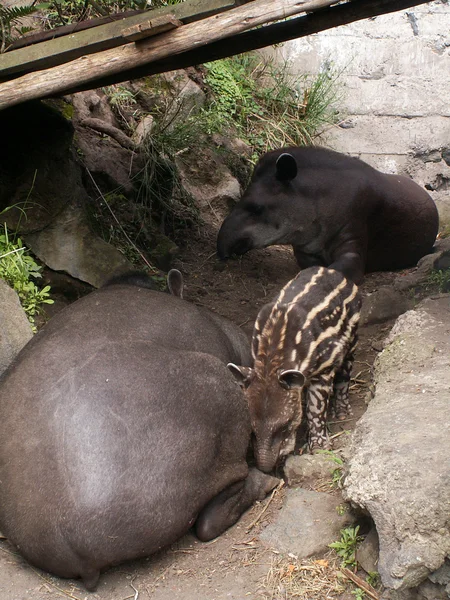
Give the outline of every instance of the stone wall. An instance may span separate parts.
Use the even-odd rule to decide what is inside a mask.
[[[337,150],[357,156],[385,172],[407,174],[413,177],[416,182],[427,188],[437,202],[443,223],[450,224],[450,5],[448,0],[442,0],[414,7],[408,10],[361,21],[287,43],[275,50],[279,57],[291,60],[293,71],[314,73],[329,68],[342,73],[338,80],[344,96],[340,104],[342,120],[339,126],[332,128],[325,138],[328,145]]]

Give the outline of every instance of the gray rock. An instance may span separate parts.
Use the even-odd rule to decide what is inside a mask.
[[[31,326],[21,305],[17,293],[4,281],[0,278],[0,374],[3,373],[24,345],[32,338],[33,334]]]
[[[399,316],[408,310],[409,306],[408,300],[399,292],[390,287],[386,286],[380,288],[368,296],[363,301],[360,322],[360,326],[381,323]]]
[[[369,533],[358,547],[356,553],[356,559],[359,564],[367,573],[376,572],[378,571],[379,545],[378,535],[375,527],[372,527]]]
[[[427,580],[420,585],[417,589],[417,600],[447,600],[450,598],[450,594],[448,594],[444,587],[438,584],[432,583],[431,581]]]
[[[403,291],[414,288],[425,283],[434,269],[446,269],[449,264],[450,258],[450,238],[436,240],[433,253],[425,256],[418,262],[417,268],[410,273],[402,277],[398,277],[394,282],[394,290]]]
[[[287,490],[284,505],[273,522],[260,534],[262,540],[279,551],[293,554],[299,558],[304,558],[328,550],[328,544],[340,539],[340,530],[354,522],[355,517],[342,500],[340,495],[336,496],[320,492],[309,491],[301,488]]]
[[[63,271],[98,288],[112,276],[133,269],[133,265],[116,249],[93,233],[86,222],[83,211],[74,205],[65,209],[53,222],[50,226],[37,233],[26,236],[26,242],[36,256],[52,269],[56,271]]]
[[[305,454],[300,456],[296,455],[289,455],[285,463],[284,472],[288,485],[292,487],[299,484],[306,484],[322,478],[331,478],[338,465],[332,459],[329,455],[323,454]]]
[[[448,527],[448,516],[450,512],[450,464],[443,449],[450,448],[450,295],[423,302],[418,311],[410,311],[399,319],[389,338],[390,343],[378,357],[375,365],[376,393],[367,410],[354,431],[347,477],[344,484],[344,497],[370,513],[375,523],[380,542],[379,573],[386,588],[401,590],[417,586],[442,565],[450,552],[450,533]]]

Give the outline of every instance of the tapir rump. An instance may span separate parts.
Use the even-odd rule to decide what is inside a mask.
[[[207,541],[229,527],[255,499],[264,497],[277,480],[247,466],[246,456],[251,430],[247,404],[226,366],[227,361],[251,361],[248,339],[237,326],[180,298],[152,290],[134,275],[128,283],[123,277],[67,307],[50,320],[17,357],[0,381],[0,529],[32,564],[62,577],[81,577],[88,589],[95,589],[101,570],[129,559],[146,556],[177,540],[194,524],[199,538]],[[169,287],[181,295],[177,282]]]
[[[431,252],[438,230],[438,214],[434,202],[428,193],[407,177],[382,173],[360,160],[321,147],[293,147],[273,151],[264,155],[256,165],[249,187],[223,223],[218,235],[217,248],[219,257],[224,259],[234,254],[243,254],[252,249],[278,244],[292,245],[300,268],[318,265],[330,267],[339,271],[359,285],[365,272],[392,270],[414,266],[421,257]]]

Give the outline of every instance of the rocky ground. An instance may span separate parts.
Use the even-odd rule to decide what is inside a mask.
[[[256,598],[273,599],[301,598],[310,600],[331,598],[350,600],[355,597],[355,586],[339,569],[340,562],[326,545],[339,537],[341,528],[358,520],[362,533],[367,533],[371,523],[360,514],[351,512],[344,502],[335,481],[341,476],[332,457],[323,456],[310,472],[298,474],[302,467],[294,464],[299,457],[291,458],[287,470],[288,484],[248,511],[239,522],[224,535],[210,543],[201,544],[190,533],[172,547],[149,559],[120,566],[104,574],[96,593],[88,594],[79,583],[57,579],[27,565],[5,539],[0,545],[0,597],[12,600],[55,600],[62,597],[76,599],[108,600],[143,599],[166,600],[175,598],[209,600]],[[278,247],[253,252],[235,261],[219,264],[215,257],[213,239],[200,234],[194,243],[182,249],[176,265],[185,275],[185,298],[227,316],[250,333],[259,308],[277,292],[298,271],[290,249]],[[342,423],[330,424],[337,456],[347,460],[350,435],[358,419],[365,411],[372,394],[372,365],[392,324],[396,313],[404,310],[404,296],[398,295],[397,304],[390,302],[391,318],[379,324],[373,310],[369,310],[371,322],[362,327],[353,375],[351,394],[354,416]],[[411,276],[411,270],[400,273],[370,274],[361,287],[365,296],[372,295],[385,285],[392,289],[394,281]]]

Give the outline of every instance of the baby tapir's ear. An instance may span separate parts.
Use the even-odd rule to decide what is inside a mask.
[[[184,285],[182,273],[176,269],[171,269],[167,276],[167,282],[168,288],[171,294],[180,298],[183,298],[183,293]]]
[[[227,366],[233,375],[236,380],[243,389],[247,388],[251,381],[253,377],[254,373],[254,369],[250,367],[238,366],[233,363],[228,363]]]
[[[297,370],[291,369],[289,370],[284,370],[279,372],[278,377],[279,382],[281,386],[285,389],[289,390],[293,388],[300,388],[304,386],[305,382],[305,378],[303,374]]]
[[[287,181],[291,180],[295,178],[297,174],[297,164],[295,158],[291,154],[287,153],[282,153],[278,158],[276,162],[276,178],[280,181]]]

